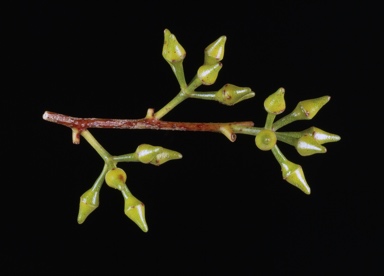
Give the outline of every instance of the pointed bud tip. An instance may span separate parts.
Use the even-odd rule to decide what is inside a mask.
[[[286,161],[281,163],[281,166],[283,175],[283,179],[285,180],[292,185],[298,188],[306,194],[310,195],[311,191],[310,188],[305,178],[305,176],[303,170],[301,166],[287,160]]]
[[[143,232],[148,232],[148,226],[146,222],[145,215],[145,211],[144,204],[141,204],[136,206],[128,208],[125,212],[126,216],[132,220]]]
[[[143,232],[147,232],[148,228],[145,217],[145,206],[142,202],[132,195],[129,196],[129,197],[125,199],[125,203],[124,212],[128,218],[132,220]]]
[[[98,206],[94,206],[86,204],[82,202],[81,201],[77,219],[77,220],[79,224],[82,224],[86,219],[97,207]]]

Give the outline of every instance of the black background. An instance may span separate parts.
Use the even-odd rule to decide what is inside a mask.
[[[224,7],[223,3],[94,1],[73,2],[49,1],[15,1],[3,10],[3,44],[10,47],[3,53],[5,60],[11,62],[2,78],[7,85],[2,98],[2,140],[3,150],[2,221],[0,274],[60,274],[73,275],[114,274],[137,275],[242,275],[346,275],[356,271],[378,276],[383,273],[382,213],[383,209],[382,175],[379,168],[381,145],[377,120],[381,109],[381,85],[373,82],[381,79],[382,69],[376,50],[382,49],[382,17],[377,6],[348,1],[270,1],[266,4],[236,1]],[[72,144],[70,128],[43,121],[42,116],[46,110],[78,117],[123,118],[143,118],[148,108],[161,109],[178,91],[178,84],[169,66],[162,57],[163,31],[168,28],[187,51],[184,67],[187,81],[192,78],[203,61],[203,49],[222,35],[227,35],[223,67],[215,84],[199,90],[216,91],[226,83],[251,87],[257,96],[231,107],[208,101],[186,100],[163,119],[174,121],[201,121],[210,122],[252,120],[259,127],[265,122],[264,99],[280,87],[286,88],[287,113],[301,100],[328,95],[332,98],[311,121],[297,122],[286,127],[293,131],[315,126],[341,136],[340,142],[327,144],[327,154],[302,157],[292,147],[279,143],[280,148],[289,160],[302,165],[313,194],[308,196],[282,179],[280,167],[270,152],[256,149],[253,136],[239,135],[236,142],[231,143],[223,135],[214,133],[91,129],[91,133],[112,154],[118,155],[134,151],[141,142],[158,145],[181,152],[184,158],[158,167],[136,163],[121,164],[128,176],[127,185],[135,196],[145,203],[149,233],[144,233],[124,215],[122,194],[105,186],[101,191],[99,208],[80,226],[76,221],[80,195],[90,188],[102,169],[103,162],[83,138],[79,146]]]

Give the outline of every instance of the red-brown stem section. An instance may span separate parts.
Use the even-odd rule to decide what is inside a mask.
[[[53,112],[47,111],[43,114],[43,119],[47,121],[66,126],[73,129],[74,128],[81,132],[90,128],[101,128],[124,129],[142,129],[163,130],[186,131],[218,132],[223,132],[223,128],[232,126],[233,125],[247,127],[251,127],[255,124],[251,121],[233,122],[221,122],[217,123],[197,122],[183,122],[163,121],[159,119],[152,118],[132,119],[115,119],[93,118],[81,118],[73,117]],[[231,141],[236,139],[234,132]]]

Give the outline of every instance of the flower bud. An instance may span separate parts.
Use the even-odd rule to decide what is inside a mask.
[[[309,156],[318,153],[326,153],[327,149],[320,144],[319,144],[316,139],[312,136],[308,135],[305,135],[297,139],[297,143],[295,146],[296,149],[301,156]]]
[[[157,166],[171,160],[178,159],[182,158],[182,155],[178,152],[158,146],[154,146],[147,144],[142,144],[137,147],[135,154],[138,160],[143,163],[147,164],[149,163]]]
[[[285,88],[279,88],[278,90],[265,99],[264,103],[264,107],[267,112],[270,113],[277,115],[277,114],[281,114],[285,110],[286,106],[284,96],[285,92]]]
[[[316,127],[311,127],[301,132],[303,136],[304,135],[309,135],[313,137],[319,144],[323,144],[331,142],[336,142],[340,140],[341,138],[339,135],[333,134],[322,130]]]
[[[272,149],[275,145],[277,141],[277,138],[275,132],[272,131],[267,129],[263,129],[256,135],[255,140],[256,145],[260,150],[267,151]]]
[[[164,59],[170,64],[183,61],[186,55],[186,51],[184,49],[177,40],[175,36],[167,29],[165,29],[164,32],[164,41],[162,53]]]
[[[125,197],[124,213],[135,223],[143,232],[147,232],[148,228],[145,217],[145,205],[139,200],[131,194],[130,194]]]
[[[225,41],[226,43],[226,36],[221,36],[221,37],[211,44],[205,48],[204,55],[204,64],[207,65],[211,65],[221,61],[223,59],[224,55]]]
[[[105,176],[105,180],[108,186],[115,189],[121,190],[124,185],[125,187],[125,183],[127,178],[125,171],[120,168],[113,168],[107,172]]]
[[[80,197],[80,199],[79,210],[77,220],[79,224],[82,224],[85,220],[99,205],[99,192],[100,191],[91,189],[87,191]]]
[[[272,126],[275,131],[284,126],[295,121],[300,120],[308,120],[312,119],[325,104],[330,100],[330,96],[325,96],[317,98],[306,100],[299,102],[293,111],[289,114],[285,116],[272,124],[274,125]]]
[[[219,62],[212,65],[203,65],[199,67],[197,74],[198,77],[201,81],[203,85],[210,85],[214,84],[218,76],[218,74],[221,68],[222,68],[222,64]]]
[[[215,100],[225,105],[226,105],[230,106],[238,103],[244,100],[251,98],[255,96],[255,93],[248,87],[241,87],[230,84],[226,84],[219,90],[215,93]]]
[[[324,96],[318,98],[306,100],[299,102],[295,109],[294,110],[291,114],[295,117],[296,120],[308,120],[312,119],[325,104],[330,100],[330,96]]]
[[[282,171],[283,179],[287,181],[289,183],[295,186],[301,190],[306,194],[310,194],[310,188],[306,181],[302,167],[299,165],[294,163],[287,160],[284,160],[284,161],[280,163]]]

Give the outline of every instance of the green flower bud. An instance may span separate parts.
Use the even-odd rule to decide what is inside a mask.
[[[179,43],[174,35],[167,29],[165,29],[164,32],[164,41],[162,53],[164,59],[170,64],[183,61],[186,55],[186,51],[184,49]]]
[[[138,160],[143,163],[147,164],[149,163],[157,166],[162,164],[168,161],[176,159],[181,159],[182,155],[178,152],[158,146],[154,146],[147,144],[142,144],[137,147],[135,154]]]
[[[219,62],[212,65],[202,65],[198,70],[197,75],[203,85],[210,85],[214,84],[218,76],[218,74],[221,68],[222,68],[222,64]]]
[[[139,200],[131,194],[130,194],[125,197],[125,202],[124,211],[128,218],[135,222],[138,227],[144,232],[148,232],[148,228],[145,217],[145,205]]]
[[[91,189],[87,191],[80,197],[80,199],[79,210],[77,220],[79,224],[82,224],[86,219],[99,205],[99,192],[100,191]]]
[[[211,65],[221,61],[223,59],[224,55],[225,41],[226,43],[226,36],[221,36],[221,37],[211,44],[205,48],[204,57],[204,64],[207,65]]]
[[[277,139],[275,132],[265,129],[263,130],[262,130],[256,135],[255,140],[256,146],[261,150],[266,151],[270,150],[276,145]]]
[[[285,89],[283,88],[279,88],[278,90],[265,99],[264,104],[264,106],[265,110],[269,113],[276,114],[280,114],[285,111],[286,106],[284,97],[285,91]]]
[[[333,134],[322,130],[316,127],[311,127],[301,132],[303,136],[304,135],[309,135],[313,137],[319,144],[323,144],[331,142],[336,142],[340,140],[341,138],[339,135]]]
[[[318,153],[326,153],[327,149],[320,144],[319,144],[316,139],[312,136],[309,135],[305,135],[298,139],[297,138],[297,143],[295,146],[296,149],[301,156],[309,156]]]
[[[300,120],[308,120],[312,119],[325,104],[330,100],[330,96],[325,96],[317,98],[306,100],[299,102],[298,104],[292,112],[279,120],[273,123],[273,126],[272,126],[275,131],[284,126],[295,121]]]
[[[255,93],[248,87],[241,87],[230,84],[226,84],[219,90],[215,93],[215,100],[225,105],[226,105],[230,106],[238,103],[244,100],[251,98],[255,96]]]
[[[105,180],[108,186],[109,186],[112,188],[120,190],[125,186],[125,184],[127,177],[125,171],[120,168],[114,168],[112,169],[106,173],[105,178]]]
[[[283,179],[287,181],[289,183],[295,186],[301,190],[306,194],[310,194],[310,188],[306,181],[302,167],[299,165],[294,163],[287,160],[284,160],[284,161],[280,163],[282,171]]]
[[[308,120],[312,119],[325,104],[330,101],[330,96],[325,96],[317,98],[306,100],[299,102],[298,104],[291,114],[293,114],[291,115],[297,119],[295,120]]]

